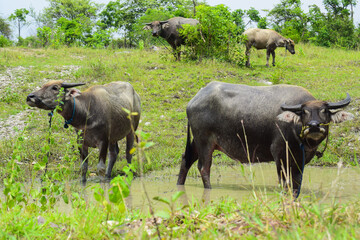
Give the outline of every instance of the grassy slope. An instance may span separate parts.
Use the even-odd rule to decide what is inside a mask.
[[[185,110],[187,102],[196,94],[198,90],[212,80],[234,83],[239,83],[253,85],[263,85],[263,81],[300,85],[306,88],[317,98],[330,101],[336,101],[345,97],[345,92],[349,92],[354,99],[349,108],[354,114],[359,108],[359,103],[360,90],[359,85],[360,67],[359,52],[323,48],[300,44],[297,48],[297,54],[293,55],[287,54],[284,60],[282,48],[277,51],[277,67],[265,68],[265,51],[253,51],[251,58],[253,69],[235,67],[229,64],[212,61],[204,61],[200,63],[188,62],[174,62],[172,56],[164,52],[157,52],[134,50],[98,50],[71,48],[56,50],[0,49],[0,72],[20,66],[25,68],[11,79],[15,84],[10,94],[16,94],[11,104],[0,102],[1,113],[0,118],[5,119],[10,115],[28,108],[25,103],[26,95],[49,79],[62,79],[72,82],[85,82],[86,86],[80,89],[84,89],[95,84],[101,84],[113,81],[127,81],[132,84],[141,97],[142,103],[142,122],[140,126],[145,132],[149,132],[152,140],[156,144],[148,153],[152,163],[145,166],[145,170],[160,168],[166,166],[174,166],[178,164],[185,145],[186,123],[186,117]],[[336,163],[341,155],[344,161],[352,162],[355,156],[353,151],[359,147],[359,140],[356,136],[359,130],[359,119],[331,128],[329,148],[323,159],[318,160],[314,159],[313,163]],[[44,132],[47,128],[48,118],[43,110],[35,114],[37,123],[30,122],[32,129],[29,133]],[[33,145],[41,145],[38,141],[42,141],[43,137],[37,135],[37,140],[33,139]],[[1,152],[8,152],[12,150],[0,143]],[[78,65],[78,70],[69,71]],[[64,131],[60,128],[59,135]],[[58,141],[61,148],[62,141]],[[1,158],[8,157],[1,154]]]
[[[360,89],[360,57],[360,52],[321,48],[307,45],[299,45],[296,55],[287,54],[283,63],[283,48],[277,51],[277,67],[266,68],[264,51],[253,52],[251,57],[252,69],[242,68],[214,61],[192,62],[174,62],[172,57],[166,53],[135,50],[96,50],[72,48],[39,50],[10,48],[0,50],[0,74],[8,74],[6,71],[22,66],[24,70],[12,72],[11,85],[0,90],[0,120],[4,120],[13,115],[28,108],[25,104],[26,95],[38,86],[51,79],[63,79],[70,82],[87,82],[87,87],[112,81],[129,81],[142,98],[142,122],[140,126],[144,131],[149,133],[155,145],[147,151],[152,163],[144,165],[147,171],[168,166],[177,166],[185,146],[186,123],[185,106],[201,87],[214,80],[226,82],[254,85],[262,85],[264,81],[299,85],[305,87],[318,98],[331,101],[336,101],[345,97],[345,92],[349,92],[354,100],[348,109],[358,117]],[[211,204],[203,208],[197,205],[192,206],[184,213],[178,213],[174,219],[162,223],[161,230],[162,236],[184,238],[237,238],[246,234],[248,239],[254,237],[287,239],[303,237],[313,239],[314,235],[321,239],[331,236],[342,238],[355,238],[360,236],[359,229],[358,203],[340,206],[336,205],[326,207],[313,203],[298,205],[281,201],[277,203],[257,200],[239,204],[229,201]],[[100,207],[77,203],[73,200],[74,213],[70,215],[49,211],[30,210],[23,213],[20,209],[14,208],[12,213],[3,214],[0,224],[0,238],[7,238],[9,233],[13,236],[29,238],[89,238],[112,238],[111,231],[100,224],[106,219],[116,219],[123,223],[123,234],[129,238],[137,238],[146,236],[145,225],[154,231],[154,224],[139,224],[140,216],[136,213],[129,213],[130,222],[114,210],[108,217]],[[359,149],[359,121],[357,117],[354,121],[333,126],[331,134],[330,145],[324,157],[319,161],[314,159],[313,163],[336,163],[340,158],[350,163],[353,162]],[[28,124],[27,141],[23,145],[23,162],[36,161],[41,148],[46,140],[46,132],[48,125],[48,117],[44,111],[35,111]],[[61,162],[64,151],[69,142],[75,139],[71,130],[62,129],[63,120],[59,117],[54,120],[56,143],[52,148],[52,158]],[[1,139],[0,144],[0,177],[7,176],[2,167],[11,157],[14,139],[7,140]],[[41,215],[48,221],[43,225],[37,225],[37,215]],[[93,165],[97,163],[95,151],[91,156]],[[51,227],[51,222],[56,223],[61,228]],[[81,66],[78,70],[70,71],[74,66]],[[117,163],[117,169],[121,169],[121,164]],[[224,162],[233,163],[225,158]],[[75,150],[72,155],[77,158]]]

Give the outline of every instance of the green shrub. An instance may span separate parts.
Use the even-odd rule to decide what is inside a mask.
[[[222,5],[218,5],[214,7],[201,5],[197,7],[196,18],[199,20],[200,24],[196,26],[183,25],[184,29],[179,31],[186,39],[187,48],[185,56],[191,59],[198,58],[215,58],[234,63],[238,65],[243,65],[245,62],[244,52],[239,51],[238,45],[242,37],[237,31],[237,28],[235,24],[232,20],[232,15],[227,6]]]
[[[7,47],[12,45],[12,42],[8,39],[2,35],[0,35],[0,47]]]

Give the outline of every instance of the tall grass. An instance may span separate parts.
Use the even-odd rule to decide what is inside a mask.
[[[70,183],[78,180],[79,159],[76,147],[76,135],[71,128],[67,130],[63,129],[63,119],[57,114],[49,137],[47,111],[29,109],[25,103],[26,95],[50,79],[62,79],[69,82],[85,82],[87,87],[114,81],[126,81],[132,84],[141,97],[142,105],[142,114],[140,126],[147,142],[154,142],[153,146],[146,149],[147,157],[152,161],[145,161],[142,168],[146,172],[167,167],[178,167],[185,146],[186,122],[185,108],[187,103],[201,87],[214,80],[224,82],[254,85],[261,85],[265,82],[293,84],[305,87],[319,99],[336,101],[345,97],[345,92],[349,92],[353,99],[349,110],[358,116],[360,88],[358,88],[360,72],[359,52],[300,45],[298,54],[284,56],[282,50],[277,53],[278,67],[265,68],[265,52],[259,51],[252,55],[252,69],[244,68],[217,61],[204,59],[200,62],[175,62],[167,53],[142,50],[104,50],[73,48],[37,50],[12,48],[0,49],[0,97],[0,121],[5,122],[7,118],[25,110],[31,112],[26,119],[26,128],[13,135],[3,135],[0,141],[0,180],[6,182],[9,189],[4,196],[0,196],[0,238],[80,238],[112,238],[118,236],[125,238],[156,238],[156,225],[164,238],[277,238],[281,239],[316,238],[359,238],[359,203],[355,201],[344,204],[321,204],[315,201],[294,202],[279,194],[278,201],[269,200],[260,193],[244,202],[227,199],[204,206],[198,202],[190,202],[189,207],[179,208],[170,205],[171,215],[154,217],[135,211],[124,211],[125,206],[108,202],[104,192],[98,188],[97,201],[86,201],[80,190]],[[354,121],[331,127],[329,146],[323,159],[313,159],[312,164],[334,165],[340,160],[349,165],[358,165],[359,145],[358,130],[360,125],[358,117]],[[113,175],[119,175],[125,167],[124,154],[124,142],[120,144],[120,159],[114,167]],[[65,202],[73,208],[71,213],[58,212],[54,207],[58,202]],[[98,154],[96,149],[90,153],[90,174],[94,173]],[[43,179],[43,185],[37,185],[39,177],[43,176],[45,161],[49,161],[49,177]],[[233,164],[233,161],[223,155],[214,164]],[[33,183],[32,187],[24,188],[24,182]],[[169,204],[179,200],[175,194]],[[51,151],[49,159],[46,154]],[[116,221],[112,226],[110,220]],[[20,65],[23,69],[18,71]]]

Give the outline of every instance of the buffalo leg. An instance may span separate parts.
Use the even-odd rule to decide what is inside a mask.
[[[88,147],[86,146],[81,146],[83,147],[79,148],[81,159],[81,168],[82,182],[85,183],[86,181],[86,176],[88,168]]]
[[[269,67],[269,61],[271,50],[269,49],[267,49],[266,53],[266,57],[267,61],[266,66]]]
[[[134,143],[134,141],[135,137],[133,132],[130,132],[126,137],[126,155],[127,163],[130,164],[131,164],[132,156],[133,155],[129,152],[132,150]]]
[[[250,67],[250,51],[251,47],[246,46],[246,50],[245,54],[247,59],[246,63],[246,67]]]
[[[288,189],[290,181],[289,177],[286,171],[287,167],[286,163],[281,159],[279,158],[276,162],[277,171],[279,183],[282,185],[285,190]]]
[[[272,50],[271,52],[273,60],[272,65],[275,66],[275,50]]]
[[[177,185],[184,185],[188,172],[190,168],[193,164],[198,158],[198,155],[196,151],[195,144],[193,141],[192,143],[188,145],[185,153],[183,154],[182,159],[180,170],[178,178]]]
[[[119,148],[117,142],[113,143],[115,144],[109,144],[109,161],[105,176],[109,179],[111,178],[111,174],[112,170],[117,158],[119,152]]]
[[[210,170],[212,163],[212,155],[214,148],[210,146],[208,145],[210,144],[200,144],[201,148],[198,152],[199,156],[198,164],[198,168],[200,172],[202,179],[204,187],[205,188],[211,188],[210,177]]]
[[[294,198],[297,198],[299,196],[301,188],[302,181],[303,175],[303,170],[304,166],[299,165],[298,167],[297,165],[292,167],[292,178],[293,194]]]
[[[106,142],[104,142],[100,145],[99,150],[99,162],[97,166],[97,171],[98,175],[104,176],[105,174],[106,166],[105,164],[107,155],[108,147],[108,143]]]
[[[277,171],[280,185],[281,183],[284,188],[286,192],[291,186],[290,185],[290,179],[291,177],[291,181],[293,193],[294,198],[297,198],[299,194],[301,189],[302,177],[303,173],[301,169],[302,167],[303,166],[298,166],[295,164],[290,164],[293,166],[290,166],[290,170],[288,173],[288,168],[286,163],[282,160],[278,160],[280,161],[276,161]],[[292,159],[290,160],[293,162],[296,160]]]

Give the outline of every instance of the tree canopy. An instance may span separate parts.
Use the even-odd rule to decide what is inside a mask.
[[[202,25],[201,19],[204,9],[209,12],[216,11],[219,22],[223,13],[218,6],[211,7],[203,0],[114,0],[104,4],[97,4],[92,0],[47,0],[50,5],[37,14],[31,9],[17,9],[8,19],[15,22],[18,29],[18,37],[22,27],[32,22],[26,18],[31,16],[38,27],[37,36],[33,40],[38,42],[40,46],[57,46],[64,44],[69,46],[74,45],[93,47],[108,47],[113,41],[123,42],[119,46],[131,47],[138,46],[139,42],[147,44],[156,44],[153,38],[142,29],[144,23],[156,20],[165,20],[175,16],[197,18]],[[348,48],[359,48],[359,42],[360,26],[354,26],[353,13],[357,0],[323,0],[324,12],[319,6],[311,5],[307,13],[302,9],[302,0],[282,0],[272,8],[262,12],[254,8],[247,9],[225,10],[229,14],[226,20],[233,24],[235,30],[229,34],[235,38],[247,28],[251,27],[266,28],[271,28],[292,39],[296,42],[302,41],[324,46],[338,46]],[[0,31],[3,36],[8,37],[11,33],[5,22],[0,20]],[[212,26],[221,29],[225,23]]]

